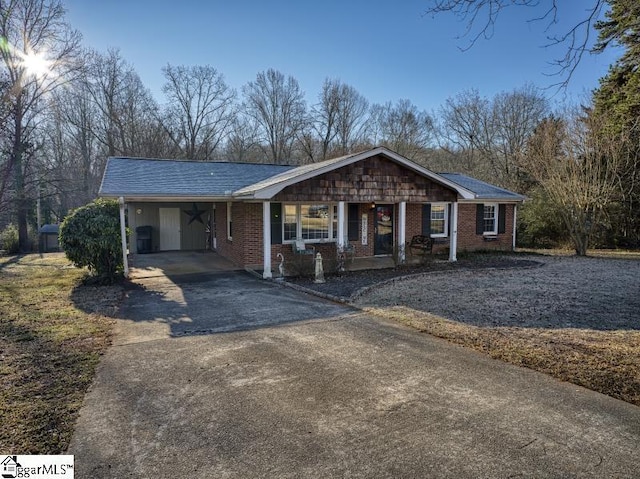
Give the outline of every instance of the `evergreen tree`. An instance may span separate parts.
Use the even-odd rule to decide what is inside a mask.
[[[607,75],[601,79],[599,88],[594,91],[594,113],[606,126],[603,133],[624,141],[625,147],[621,153],[624,157],[618,163],[620,167],[619,176],[620,180],[619,197],[616,207],[611,210],[612,239],[615,244],[623,246],[640,246],[640,3],[636,0],[609,0],[610,8],[606,14],[606,19],[595,24],[600,36],[594,50],[599,52],[610,46],[620,46],[623,50],[622,55],[610,69]]]

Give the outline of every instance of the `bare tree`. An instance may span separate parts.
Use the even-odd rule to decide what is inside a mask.
[[[429,5],[425,13],[433,16],[445,13],[451,13],[459,20],[465,24],[465,31],[460,37],[467,38],[469,42],[461,49],[468,50],[481,38],[488,39],[493,36],[495,25],[503,11],[510,7],[526,7],[531,9],[533,13],[530,21],[542,22],[546,32],[552,32],[558,22],[560,3],[556,0],[430,0]],[[590,0],[584,7],[584,14],[580,20],[566,30],[559,33],[547,33],[545,46],[556,45],[565,46],[564,55],[552,61],[557,68],[555,73],[562,78],[556,85],[562,87],[566,86],[586,52],[594,51],[590,46],[593,27],[600,17],[607,2],[606,0]]]
[[[245,100],[244,111],[259,125],[260,138],[267,146],[270,160],[275,163],[290,162],[295,139],[306,122],[306,106],[303,94],[296,79],[290,76],[286,77],[280,72],[270,68],[265,72],[258,73],[256,80],[245,85],[243,91]]]
[[[352,87],[343,83],[339,80],[326,78],[324,82],[316,104],[312,106],[310,114],[298,136],[298,145],[306,158],[310,161],[325,160],[331,155],[342,155],[350,152],[353,147],[361,141],[364,135],[365,118],[368,111],[368,101]]]
[[[264,161],[264,156],[260,147],[259,138],[259,127],[254,120],[241,114],[237,114],[232,122],[230,130],[225,146],[225,155],[230,161],[241,162],[257,162]]]
[[[308,145],[315,143],[319,144],[320,154],[320,160],[325,160],[327,157],[333,142],[337,135],[337,125],[340,112],[340,84],[339,80],[335,80],[325,79],[319,97],[319,102],[313,106],[311,112],[312,118],[309,130],[316,130],[318,141],[315,141],[314,136],[311,131],[308,131],[304,136],[308,139],[304,143]]]
[[[353,152],[354,147],[365,141],[366,125],[369,108],[369,104],[365,97],[360,94],[354,87],[344,84],[340,84],[339,89],[339,104],[336,128],[336,143],[340,154],[345,154]]]
[[[482,172],[476,158],[488,154],[494,141],[494,134],[493,121],[490,102],[479,94],[476,89],[464,91],[453,97],[447,98],[440,110],[440,121],[439,134],[442,148],[462,161],[462,170],[467,173],[474,173],[486,178],[489,172]]]
[[[84,87],[84,82],[76,82],[73,88],[57,90],[52,97],[47,123],[42,130],[45,135],[43,161],[47,166],[49,173],[46,178],[48,192],[58,198],[58,210],[62,216],[71,208],[80,206],[92,200],[97,194],[100,173],[93,168],[99,156],[98,145],[93,133],[94,126],[97,116],[96,109]]]
[[[86,88],[99,113],[93,129],[94,136],[105,150],[103,156],[125,155],[130,156],[162,156],[170,151],[166,136],[162,131],[158,120],[159,114],[157,104],[131,65],[125,61],[117,50],[111,50],[104,54],[95,52],[85,55],[90,59],[85,78]]]
[[[12,185],[15,197],[15,209],[18,227],[20,251],[28,250],[27,216],[30,208],[31,199],[28,194],[29,175],[33,173],[29,167],[29,153],[33,150],[32,137],[35,126],[44,105],[44,97],[76,74],[79,69],[78,55],[81,36],[67,24],[64,17],[65,11],[61,2],[56,0],[0,0],[0,36],[3,40],[3,46],[0,50],[3,70],[9,82],[9,92],[8,99],[10,107],[8,140],[9,162],[6,172],[13,175]],[[0,193],[5,194],[4,188]]]
[[[323,138],[318,130],[318,126],[314,121],[313,117],[309,115],[306,117],[297,133],[292,154],[295,157],[303,164],[321,161],[327,157],[329,143],[324,143]]]
[[[492,107],[495,129],[495,153],[489,157],[493,174],[507,187],[526,192],[528,186],[528,177],[519,169],[515,160],[525,149],[529,138],[539,124],[549,113],[549,106],[545,97],[541,95],[537,89],[530,84],[510,92],[503,92],[496,95],[493,100]]]
[[[561,119],[551,118],[542,122],[529,142],[527,150],[520,158],[520,165],[536,180],[559,210],[565,225],[568,230],[578,255],[585,255],[594,233],[605,221],[608,207],[615,201],[619,194],[620,172],[629,138],[627,133],[618,135],[614,138],[602,132],[603,124],[592,115],[585,116],[574,111]]]
[[[389,102],[383,105],[373,105],[371,112],[371,127],[374,133],[373,137],[374,141],[388,147],[394,151],[411,159],[415,159],[424,149],[430,147],[435,137],[435,127],[433,118],[425,111],[419,111],[417,107],[408,100],[400,100],[394,105]]]
[[[500,93],[490,100],[480,96],[477,90],[465,91],[453,98],[448,98],[440,111],[440,136],[443,149],[463,160],[462,169],[466,172],[496,182],[506,187],[521,190],[527,188],[527,179],[518,168],[516,159],[526,147],[529,138],[538,124],[548,115],[549,107],[547,101],[532,84],[509,92]]]
[[[212,66],[196,66],[190,67],[168,65],[162,69],[166,80],[163,90],[167,98],[168,102],[163,118],[163,126],[183,158],[206,160],[213,160],[214,153],[226,137],[233,122],[234,114],[235,91],[228,87],[222,75]]]
[[[0,70],[0,144],[5,145],[11,144],[9,130],[9,124],[11,109],[11,84],[9,80],[7,72]],[[2,154],[0,157],[0,214],[6,214],[10,209],[10,202],[4,199],[8,197],[7,190],[8,186],[10,186],[12,174],[11,170],[12,164],[8,155]]]

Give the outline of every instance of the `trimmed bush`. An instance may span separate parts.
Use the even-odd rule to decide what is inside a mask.
[[[19,252],[19,244],[18,231],[17,227],[13,224],[8,224],[0,234],[0,249],[4,250],[9,254],[15,254]]]
[[[123,272],[123,262],[121,246],[119,214],[119,206],[117,201],[98,199],[88,204],[74,210],[65,219],[60,226],[60,244],[69,260],[79,267],[87,267],[91,273],[99,282],[111,284],[121,277]]]

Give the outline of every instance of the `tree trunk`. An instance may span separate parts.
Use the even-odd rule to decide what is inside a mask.
[[[14,116],[14,135],[12,147],[12,152],[15,183],[15,196],[16,214],[19,242],[19,252],[26,253],[30,251],[27,223],[27,215],[29,207],[29,202],[26,197],[23,164],[23,159],[22,122],[23,117],[22,112],[22,103],[20,98],[18,98],[15,105]]]
[[[586,256],[587,252],[588,238],[584,235],[576,234],[574,238],[575,251],[577,256]]]

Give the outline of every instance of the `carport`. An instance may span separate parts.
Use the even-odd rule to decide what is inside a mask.
[[[138,279],[165,276],[169,277],[179,275],[205,273],[216,273],[234,271],[242,269],[229,260],[212,251],[202,250],[198,251],[175,251],[146,254],[129,254],[130,271],[128,276],[132,279]]]

